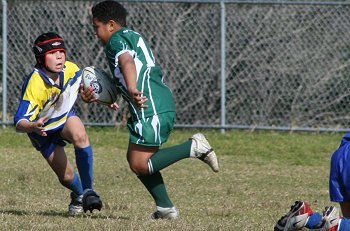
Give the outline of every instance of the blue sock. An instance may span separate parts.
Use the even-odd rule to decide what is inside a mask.
[[[75,171],[74,173],[74,177],[72,182],[68,184],[67,184],[63,182],[61,182],[62,185],[67,188],[74,192],[75,194],[79,195],[83,194],[83,190],[81,182],[79,178],[79,177]]]
[[[350,230],[350,220],[344,217],[342,217],[341,220],[340,227],[337,229],[340,231],[345,231]]]
[[[305,226],[306,227],[310,229],[314,228],[318,223],[319,225],[319,221],[320,223],[322,219],[322,215],[316,212],[317,213],[314,213],[309,217],[308,221]]]
[[[75,148],[76,164],[78,169],[82,184],[83,190],[88,189],[93,189],[93,155],[92,148],[93,147],[90,146],[83,148]]]

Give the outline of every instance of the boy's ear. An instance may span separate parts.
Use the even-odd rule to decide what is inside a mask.
[[[113,20],[109,20],[108,23],[109,28],[110,32],[117,30],[120,28],[120,25],[116,22]]]

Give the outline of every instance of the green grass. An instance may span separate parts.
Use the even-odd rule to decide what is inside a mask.
[[[328,187],[329,161],[332,153],[338,146],[343,133],[296,133],[261,131],[250,132],[233,130],[223,134],[214,130],[203,130],[218,154],[222,171],[216,174],[210,171],[209,167],[194,159],[185,159],[163,170],[162,173],[172,200],[181,212],[181,219],[173,221],[150,221],[149,216],[155,209],[153,201],[136,177],[129,169],[125,156],[129,136],[125,129],[111,128],[89,128],[88,132],[95,152],[95,189],[100,192],[104,203],[103,211],[77,217],[68,217],[66,213],[69,200],[69,192],[59,184],[54,174],[40,154],[33,149],[25,134],[15,133],[12,127],[0,130],[0,230],[183,230],[187,231],[198,230],[212,230],[263,231],[272,230],[277,219],[289,210],[290,205],[299,199],[310,201],[314,210],[320,211],[327,205],[339,205],[329,202]],[[175,145],[185,140],[199,130],[188,130],[176,129],[165,146]],[[69,144],[67,151],[70,160],[74,163],[73,147]]]

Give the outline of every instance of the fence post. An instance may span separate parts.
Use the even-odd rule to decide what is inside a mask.
[[[226,53],[225,44],[226,23],[225,16],[225,5],[224,0],[220,1],[221,21],[221,46],[220,50],[221,54],[221,133],[225,132],[224,126],[226,125],[226,88],[225,69],[226,65],[225,54]]]
[[[2,0],[2,6],[3,10],[2,12],[3,16],[2,25],[3,30],[2,33],[3,42],[3,46],[2,63],[3,61],[2,70],[2,84],[3,90],[2,88],[3,98],[3,107],[2,112],[3,128],[7,127],[6,126],[7,120],[7,73],[7,2],[6,0]]]

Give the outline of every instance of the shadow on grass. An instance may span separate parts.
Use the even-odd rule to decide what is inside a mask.
[[[1,208],[0,213],[12,215],[22,216],[25,215],[29,215],[29,213],[25,211],[13,210],[6,210],[2,209]]]
[[[108,215],[102,215],[94,213],[92,214],[87,213],[74,216],[71,216],[65,212],[50,211],[36,212],[29,212],[21,210],[17,210],[9,209],[8,210],[4,209],[0,209],[0,213],[5,214],[20,216],[34,215],[45,216],[50,216],[55,217],[57,216],[69,218],[77,218],[82,219],[86,218],[93,219],[107,219],[124,220],[128,220],[131,218],[118,216]]]

